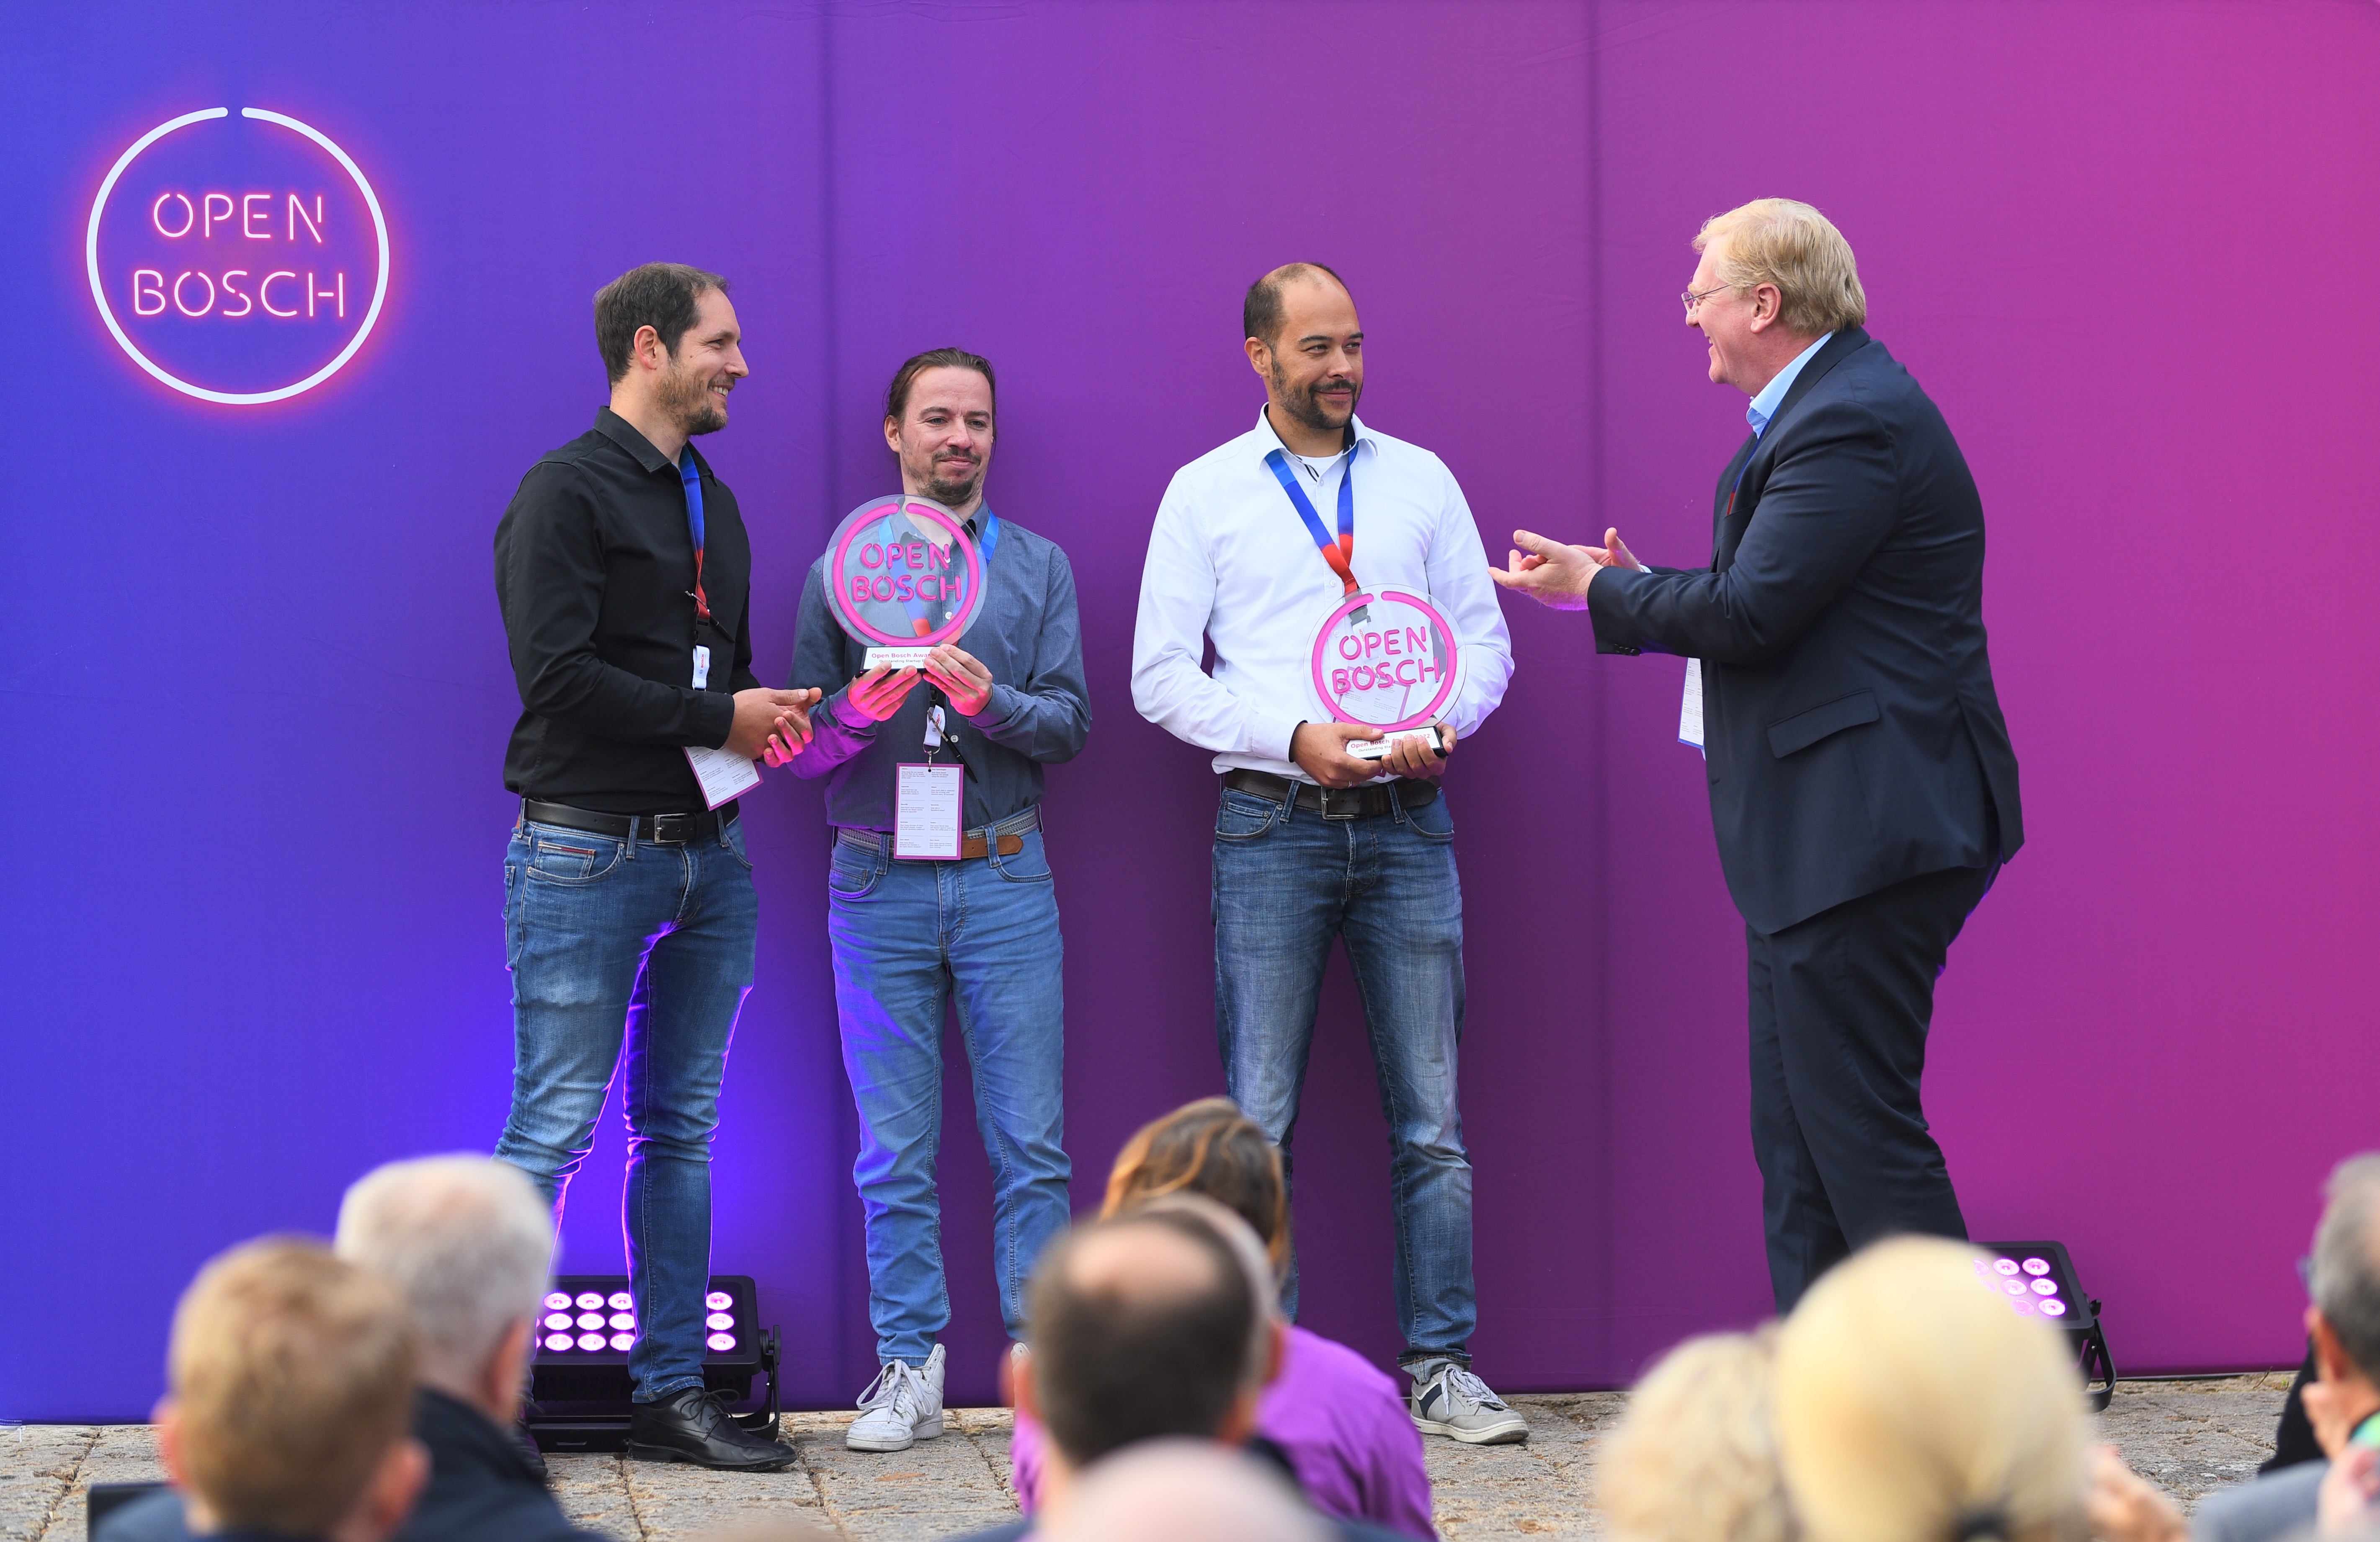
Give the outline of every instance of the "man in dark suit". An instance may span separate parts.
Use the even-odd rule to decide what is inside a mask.
[[[1950,943],[2022,836],[2016,763],[1990,673],[1980,606],[1985,530],[1978,492],[1947,424],[1907,371],[1863,330],[1866,306],[1849,244],[1814,207],[1764,199],[1710,220],[1694,241],[1703,257],[1684,298],[1687,320],[1708,342],[1711,378],[1751,395],[1751,434],[1718,479],[1711,564],[1697,569],[1645,568],[1609,528],[1603,546],[1569,546],[1520,530],[1502,583],[1558,608],[1589,610],[1600,652],[1670,652],[1689,659],[1681,737],[1704,747],[1718,850],[1730,893],[1747,924],[1754,1131],[1773,1287],[1782,1313],[1824,1269],[1868,1240],[1897,1232],[1966,1237],[1946,1164],[1922,1111],[1919,1087],[1936,982]]]

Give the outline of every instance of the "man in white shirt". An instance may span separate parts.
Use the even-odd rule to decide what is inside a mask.
[[[1269,395],[1255,428],[1179,470],[1156,514],[1139,602],[1133,675],[1135,708],[1181,739],[1212,751],[1222,783],[1214,849],[1218,1026],[1230,1095],[1281,1147],[1285,1172],[1325,965],[1334,936],[1344,936],[1363,998],[1391,1138],[1398,1239],[1394,1287],[1416,1427],[1475,1444],[1525,1440],[1528,1426],[1471,1371],[1466,1342],[1475,1324],[1469,1168],[1457,1102],[1457,1050],[1464,1014],[1461,901],[1451,818],[1438,781],[1454,747],[1499,705],[1512,669],[1511,648],[1481,540],[1459,486],[1436,455],[1371,430],[1354,415],[1363,387],[1362,333],[1353,299],[1335,273],[1318,264],[1292,263],[1253,284],[1244,304],[1245,351]],[[1317,635],[1356,604],[1392,589],[1425,598],[1444,620],[1460,667],[1430,735],[1401,738],[1377,761],[1349,753],[1380,729],[1332,719],[1314,683]],[[1293,1269],[1282,1303],[1295,1316]],[[1200,667],[1207,643],[1216,655],[1211,675]]]

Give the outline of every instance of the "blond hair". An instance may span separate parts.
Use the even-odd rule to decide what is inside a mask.
[[[1788,1542],[1793,1531],[1779,1473],[1770,1410],[1774,1330],[1765,1329],[1757,1334],[1720,1334],[1690,1339],[1673,1349],[1640,1380],[1601,1456],[1597,1489],[1611,1535],[1622,1542]]]
[[[1864,324],[1867,308],[1853,253],[1840,232],[1815,207],[1796,200],[1772,198],[1754,200],[1706,220],[1692,243],[1697,253],[1724,239],[1718,263],[1718,275],[1732,290],[1744,291],[1765,283],[1775,285],[1780,296],[1779,320],[1785,327],[1815,335]]]
[[[2010,1311],[1995,1277],[1980,1280],[1974,1249],[1940,1239],[1901,1238],[1874,1245],[1825,1276],[1806,1295],[1778,1335],[1774,1398],[1779,1461],[1795,1512],[1814,1542],[2056,1542],[2082,1536],[2086,1436],[2079,1371],[2054,1329]]]
[[[1112,1165],[1100,1217],[1109,1218],[1152,1199],[1178,1193],[1201,1194],[1245,1219],[1265,1246],[1276,1275],[1286,1274],[1291,1240],[1290,1211],[1280,1151],[1230,1099],[1213,1096],[1188,1103],[1139,1128],[1125,1143]]]
[[[399,1287],[303,1239],[268,1238],[233,1248],[204,1266],[177,1305],[169,1354],[169,1378],[179,1414],[182,1475],[225,1528],[304,1537],[324,1534],[352,1508],[375,1469],[409,1429],[417,1366],[416,1333]]]

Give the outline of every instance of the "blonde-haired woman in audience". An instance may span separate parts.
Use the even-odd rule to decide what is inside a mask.
[[[1804,1297],[1779,1332],[1773,1397],[1779,1463],[1795,1514],[1809,1542],[2070,1542],[2083,1536],[2087,1441],[2079,1371],[2054,1329],[2011,1311],[1996,1286],[1979,1279],[1974,1250],[1956,1242],[1912,1237],[1877,1244],[1830,1271]]]
[[[1293,1325],[1280,1373],[1259,1403],[1257,1433],[1284,1458],[1313,1505],[1326,1515],[1368,1522],[1427,1542],[1436,1539],[1429,1484],[1419,1436],[1393,1381],[1354,1351]],[[1266,1244],[1277,1276],[1287,1266],[1291,1215],[1279,1152],[1229,1099],[1212,1098],[1187,1104],[1141,1128],[1123,1147],[1112,1167],[1101,1217],[1113,1216],[1170,1194],[1201,1195],[1243,1217]],[[1026,1512],[1035,1510],[1045,1436],[1029,1415],[1016,1415],[1011,1452],[1014,1487]]]
[[[1774,1329],[1765,1328],[1755,1334],[1719,1334],[1688,1340],[1669,1353],[1634,1388],[1620,1422],[1602,1451],[1597,1489],[1609,1534],[1618,1542],[1790,1542],[1795,1534],[1779,1471],[1771,1411]]]

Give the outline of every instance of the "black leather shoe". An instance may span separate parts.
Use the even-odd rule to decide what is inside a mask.
[[[627,1453],[637,1461],[686,1462],[715,1469],[759,1472],[780,1471],[795,1461],[794,1451],[739,1427],[726,1411],[720,1393],[693,1386],[652,1402],[635,1403],[626,1443]]]

